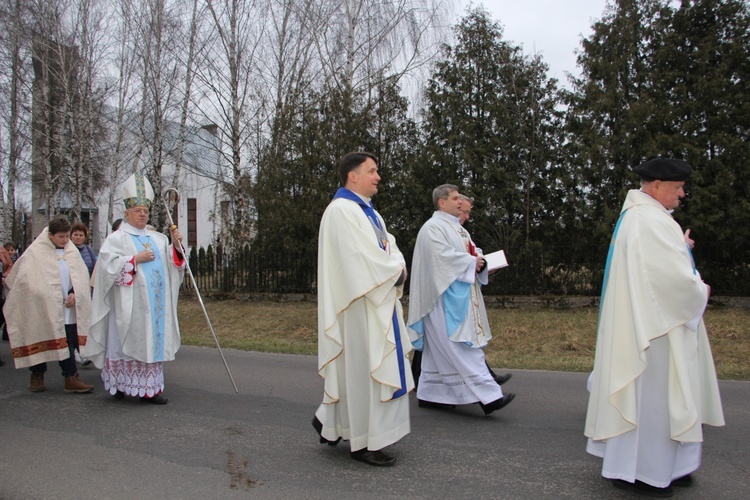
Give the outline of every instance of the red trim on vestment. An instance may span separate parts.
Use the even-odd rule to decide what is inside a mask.
[[[185,255],[179,254],[179,253],[175,247],[173,245],[173,261],[176,266],[181,267],[185,261],[184,256]]]
[[[59,339],[55,339],[47,340],[28,345],[12,348],[12,355],[14,359],[26,357],[50,351],[55,351],[68,348],[67,338],[61,338]],[[85,346],[87,342],[87,336],[78,335],[79,348]]]

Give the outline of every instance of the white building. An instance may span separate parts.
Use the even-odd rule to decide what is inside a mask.
[[[230,172],[225,168],[216,126],[212,125],[201,127],[187,127],[184,136],[182,160],[176,186],[181,198],[172,214],[183,235],[184,243],[189,247],[207,248],[209,244],[216,245],[226,229],[226,223],[232,207],[225,194],[224,185],[231,182]],[[121,118],[122,125],[117,127],[117,111],[112,109],[108,118],[113,125],[112,137],[116,137],[116,130],[120,127],[123,131],[119,149],[113,140],[113,150],[124,152],[113,154],[111,187],[96,197],[96,209],[98,217],[91,217],[92,244],[96,249],[111,231],[109,221],[123,217],[124,209],[121,193],[121,184],[136,170],[146,172],[153,150],[152,140],[153,132],[149,130],[140,131],[144,124],[139,116],[126,114]],[[179,124],[165,121],[162,133],[162,185],[164,190],[173,184],[179,145]],[[161,211],[165,213],[168,209],[162,204],[152,207],[152,212]],[[154,123],[146,120],[146,128]]]

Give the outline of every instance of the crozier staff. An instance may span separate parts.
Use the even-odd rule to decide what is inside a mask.
[[[154,404],[166,404],[169,400],[163,395],[164,387],[163,362],[173,360],[181,344],[177,313],[178,292],[184,275],[185,258],[162,233],[146,229],[154,194],[148,179],[142,173],[136,173],[127,180],[122,189],[125,206],[125,220],[117,230],[108,236],[101,248],[95,275],[90,340],[83,354],[101,368],[105,389],[120,400],[126,395],[141,397],[141,401]],[[175,228],[171,230],[172,241],[182,240],[181,233]]]

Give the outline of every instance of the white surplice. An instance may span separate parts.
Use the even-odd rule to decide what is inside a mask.
[[[412,341],[417,348],[423,346],[421,373],[416,396],[425,401],[448,404],[490,403],[503,397],[502,389],[494,380],[487,367],[482,349],[492,337],[480,286],[487,283],[487,271],[476,274],[476,258],[469,253],[470,235],[460,224],[458,218],[437,210],[420,230],[417,238],[411,272],[409,314],[408,322]],[[448,307],[445,300],[449,296],[458,300],[448,299]]]
[[[177,300],[184,273],[185,261],[176,264],[172,246],[163,234],[145,229],[140,230],[123,222],[119,230],[112,233],[102,245],[95,270],[94,279],[92,317],[89,340],[82,354],[101,369],[106,390],[114,395],[117,390],[129,395],[151,397],[163,391],[164,385],[162,362],[174,360],[181,343],[177,315]],[[134,266],[134,256],[142,249],[134,243],[142,241],[153,248],[157,257],[150,265],[155,272],[147,276],[143,266]],[[155,309],[150,302],[155,296],[159,296],[161,306]],[[154,332],[154,323],[162,321],[162,331]]]

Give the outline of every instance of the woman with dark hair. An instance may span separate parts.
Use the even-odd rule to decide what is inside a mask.
[[[86,243],[88,239],[88,229],[86,225],[81,222],[77,222],[72,225],[70,239],[78,249],[89,271],[89,277],[92,273],[97,260],[97,256],[92,247]]]

